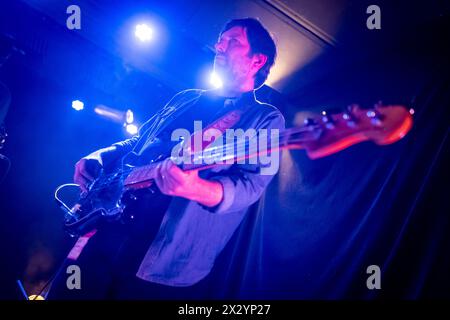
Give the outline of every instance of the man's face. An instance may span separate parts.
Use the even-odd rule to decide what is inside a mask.
[[[259,67],[256,67],[254,62],[255,56],[251,54],[251,49],[245,29],[242,27],[237,26],[228,30],[221,35],[217,43],[215,44],[216,54],[214,62],[214,70],[222,79],[226,83],[234,85],[240,85],[253,78]]]

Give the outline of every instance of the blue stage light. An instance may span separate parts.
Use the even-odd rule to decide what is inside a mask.
[[[82,101],[78,100],[74,100],[73,102],[72,100],[72,108],[76,110],[76,111],[80,111],[84,109],[84,103]]]
[[[133,123],[134,121],[134,115],[133,111],[129,109],[129,110],[126,111],[126,123],[129,124]]]
[[[147,42],[151,40],[153,37],[153,29],[151,28],[146,24],[140,24],[135,26],[135,35],[139,40],[143,42]]]
[[[132,135],[135,135],[138,131],[138,127],[136,125],[132,124],[127,124],[126,127],[126,131]]]
[[[223,83],[219,76],[214,72],[213,71],[210,75],[210,84],[213,85],[214,88],[221,88],[223,85]]]

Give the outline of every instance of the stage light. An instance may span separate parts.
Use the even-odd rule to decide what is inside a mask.
[[[212,72],[210,76],[210,83],[216,88],[221,88],[223,85],[223,83],[219,76],[214,72]]]
[[[84,103],[82,101],[78,100],[74,100],[73,102],[72,100],[72,108],[76,110],[76,111],[80,111],[84,109]]]
[[[94,112],[99,115],[109,119],[115,122],[122,123],[123,123],[125,115],[125,112],[100,104],[94,108]]]
[[[153,37],[153,29],[151,29],[148,25],[144,24],[140,24],[135,27],[135,35],[139,40],[143,42],[147,42],[151,40]]]
[[[133,123],[134,121],[134,116],[133,111],[129,109],[128,111],[127,109],[126,116],[126,123],[129,124]]]
[[[126,131],[131,134],[134,135],[138,132],[138,127],[136,125],[132,124],[127,124],[126,127]]]

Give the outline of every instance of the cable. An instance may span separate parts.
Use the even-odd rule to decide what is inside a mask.
[[[63,210],[64,211],[71,216],[73,216],[73,212],[72,211],[63,201],[59,199],[58,194],[59,191],[63,188],[69,186],[74,186],[79,187],[79,185],[74,183],[69,183],[61,185],[55,190],[54,197],[55,199],[59,205]]]
[[[37,297],[42,295],[45,290],[47,289],[44,299],[46,300],[49,292],[50,292],[51,286],[53,282],[59,275],[63,269],[66,264],[68,260],[67,256],[60,265],[59,267],[56,271],[49,279],[45,284],[39,291],[35,296],[33,299],[29,299],[29,300],[33,300],[37,299]]]

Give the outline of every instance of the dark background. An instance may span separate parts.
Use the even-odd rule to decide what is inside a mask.
[[[342,21],[336,30],[337,44],[322,43],[320,54],[298,70],[293,70],[289,83],[276,89],[266,86],[257,92],[258,97],[279,107],[286,116],[288,127],[307,112],[318,112],[324,109],[340,108],[354,102],[369,106],[380,100],[387,104],[402,104],[415,110],[413,129],[405,138],[393,145],[378,147],[371,143],[363,143],[326,158],[312,161],[301,151],[284,152],[280,171],[267,190],[260,204],[253,207],[243,224],[219,258],[213,271],[214,286],[210,297],[289,299],[392,299],[448,298],[450,282],[448,180],[448,132],[450,99],[448,6],[442,1],[379,3],[382,10],[382,30],[370,31],[365,28],[365,9],[370,3],[349,1],[342,8]],[[65,26],[64,2],[43,1],[41,8],[33,1],[3,1],[0,7],[0,31],[3,56],[13,52],[0,68],[0,80],[10,89],[11,103],[5,122],[8,135],[5,147],[0,151],[11,160],[11,167],[0,187],[1,299],[23,299],[15,281],[22,280],[29,294],[37,291],[56,269],[74,241],[62,231],[62,213],[53,201],[53,192],[58,185],[71,181],[75,162],[84,155],[128,136],[122,126],[95,115],[92,107],[100,103],[119,110],[132,109],[141,124],[179,90],[194,87],[209,87],[200,71],[212,62],[214,37],[207,43],[201,43],[196,36],[202,29],[186,29],[182,17],[184,8],[196,8],[183,1],[160,3],[149,1],[107,2],[97,1],[76,1],[72,3],[91,8],[83,19],[92,28],[81,32],[69,31]],[[114,38],[119,25],[126,25],[126,17],[141,11],[151,12],[164,27],[164,37],[154,51],[135,52],[134,60],[120,55],[117,44],[122,38]],[[367,266],[376,264],[382,269],[382,290],[366,289]],[[248,16],[247,12],[238,12],[230,17],[215,11],[210,18],[223,22],[229,18]],[[74,99],[84,100],[87,109],[78,113],[69,106]],[[192,10],[194,23],[204,29],[220,27],[220,22],[210,26],[208,21],[197,21]],[[321,43],[317,36],[305,35],[301,35]],[[275,26],[279,21],[274,18],[266,23]],[[318,13],[326,19],[326,10]]]

